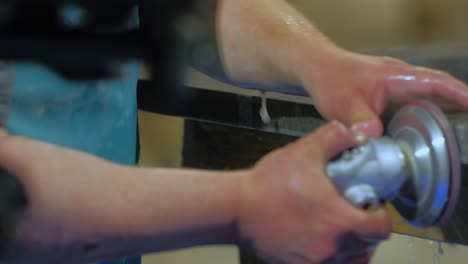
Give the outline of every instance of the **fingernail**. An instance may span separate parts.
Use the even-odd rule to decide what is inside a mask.
[[[369,121],[364,121],[366,122],[361,122],[356,124],[351,127],[351,131],[356,132],[360,132],[369,128],[370,126]]]
[[[348,131],[347,127],[342,123],[337,121],[332,121],[332,124],[337,127],[340,131],[341,132],[343,133],[347,133]]]

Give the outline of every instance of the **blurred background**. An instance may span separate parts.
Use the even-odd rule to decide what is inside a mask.
[[[351,1],[335,0],[290,0],[291,3],[304,13],[328,36],[343,47],[355,51],[361,51],[378,48],[383,48],[452,41],[463,41],[468,40],[468,17],[466,13],[468,9],[468,0],[355,0]],[[140,112],[141,154],[141,166],[152,166],[177,167],[181,164],[182,141],[183,133],[183,120],[175,118]],[[430,241],[394,234],[390,240],[379,247],[377,254],[372,263],[378,264],[405,263],[415,264],[424,263],[448,263],[452,264],[465,263],[468,258],[468,248],[461,246],[442,245],[444,252],[438,259],[439,245]],[[149,264],[163,263],[168,264],[199,264],[239,264],[239,255],[237,249],[233,247],[203,247],[198,248],[145,256],[142,263]],[[191,71],[186,81],[190,85],[199,87],[215,89],[230,88],[194,71]]]

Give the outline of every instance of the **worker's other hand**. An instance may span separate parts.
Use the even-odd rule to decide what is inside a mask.
[[[78,238],[71,234],[66,234],[66,230],[71,230],[79,225],[85,226],[95,219],[85,218],[84,210],[103,211],[106,205],[101,203],[113,192],[108,183],[112,181],[114,187],[113,175],[119,175],[115,167],[110,163],[89,155],[80,152],[17,136],[9,135],[4,130],[0,128],[0,166],[19,178],[25,189],[28,200],[28,206],[19,227],[21,235],[18,239],[23,243],[27,243],[41,240],[53,248],[66,240],[58,241],[58,237],[67,237],[68,242]],[[64,222],[78,224],[71,226],[62,226]],[[80,235],[87,236],[84,231]],[[84,192],[88,196],[83,196]]]
[[[237,84],[254,84],[275,90],[285,84],[303,87],[311,94],[320,113],[329,120],[338,120],[349,126],[357,125],[356,130],[360,130],[370,136],[377,137],[382,135],[383,127],[380,116],[392,102],[399,104],[414,99],[436,99],[441,105],[468,109],[468,89],[463,83],[445,73],[413,66],[395,59],[362,55],[346,51],[335,44],[318,30],[308,19],[285,0],[221,0],[218,5],[218,29],[219,43],[225,71],[230,79]]]
[[[320,113],[330,120],[338,120],[349,126],[362,131],[368,135],[376,137],[381,136],[384,127],[379,117],[389,105],[398,105],[416,99],[430,99],[446,109],[468,109],[468,89],[465,84],[446,73],[414,66],[393,58],[362,55],[349,52],[340,49],[336,49],[324,59],[319,67],[311,67],[303,66],[302,81],[311,93],[315,104]]]
[[[368,241],[379,241],[387,238],[391,230],[391,225],[386,212],[382,209],[368,213],[353,207],[339,195],[333,184],[325,174],[324,169],[326,162],[339,153],[357,144],[355,137],[345,126],[336,121],[318,130],[313,134],[281,149],[274,151],[259,162],[245,178],[242,185],[238,227],[241,235],[241,245],[253,249],[258,255],[271,263],[305,264],[316,263],[368,263],[376,244]]]

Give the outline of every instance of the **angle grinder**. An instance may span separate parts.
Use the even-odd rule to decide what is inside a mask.
[[[422,227],[440,224],[449,218],[453,212],[458,197],[461,178],[461,168],[459,146],[450,122],[445,114],[435,105],[426,101],[416,101],[406,105],[397,112],[389,123],[384,137],[368,140],[364,145],[345,152],[337,159],[329,163],[326,167],[326,171],[343,197],[356,207],[365,208],[378,206],[384,201],[391,201],[400,214],[412,225]]]

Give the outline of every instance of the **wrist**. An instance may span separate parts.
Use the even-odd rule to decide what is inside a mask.
[[[326,69],[333,68],[341,54],[345,51],[329,40],[322,36],[307,34],[295,38],[285,39],[283,43],[279,43],[280,47],[276,49],[284,52],[277,52],[275,56],[272,53],[273,62],[278,70],[278,75],[289,84],[302,87],[311,94],[318,88],[320,79],[326,74],[332,71]]]
[[[237,172],[237,181],[238,179],[236,194],[236,199],[235,214],[233,223],[232,227],[234,232],[231,242],[236,245],[240,247],[244,247],[245,245],[246,239],[242,229],[243,222],[246,217],[246,213],[244,209],[245,205],[252,203],[249,193],[253,190],[251,190],[253,184],[252,180],[256,177],[252,176],[255,172],[255,168],[250,169]]]
[[[227,75],[235,84],[253,84],[267,87],[271,87],[287,85],[303,87],[305,76],[320,70],[323,64],[342,51],[339,47],[326,37],[306,18],[284,0],[237,1],[229,0],[220,1],[218,9],[218,38],[225,71]]]
[[[238,170],[240,171],[226,172],[216,177],[225,178],[211,187],[219,188],[220,194],[218,197],[219,206],[212,207],[215,211],[211,211],[211,218],[208,222],[215,220],[210,224],[211,228],[205,229],[201,237],[205,236],[201,245],[214,244],[239,245],[239,241],[241,240],[239,229],[240,210],[242,203],[243,195],[242,186],[250,174],[250,170]],[[203,219],[208,219],[208,217],[203,217]]]

